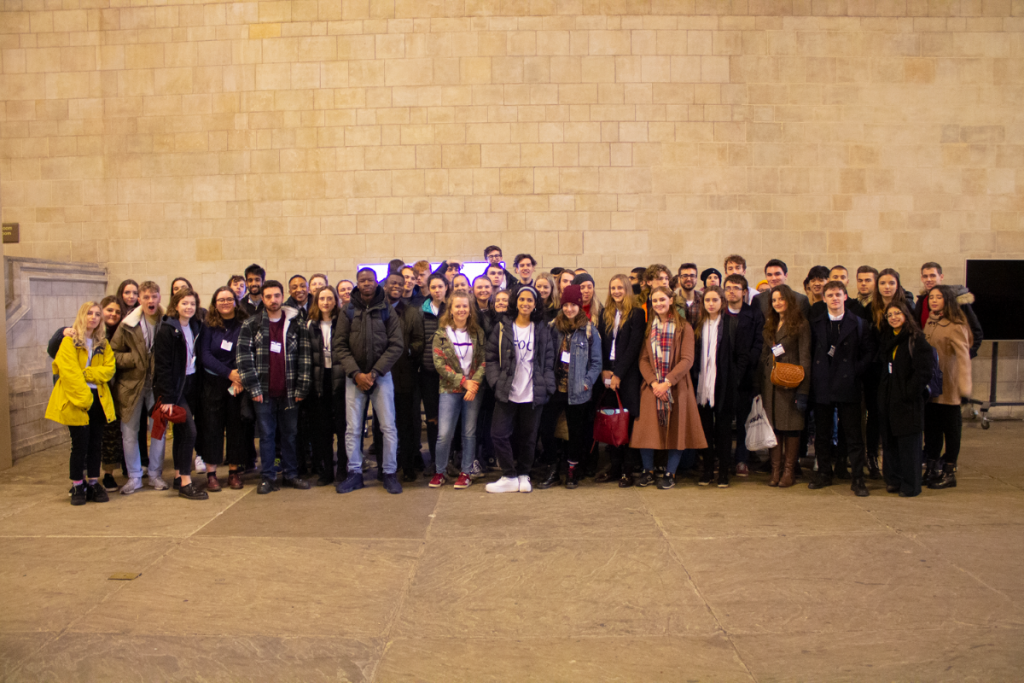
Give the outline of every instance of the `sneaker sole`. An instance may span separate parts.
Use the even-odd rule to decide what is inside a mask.
[[[468,484],[466,485],[454,485],[453,488],[458,489],[464,489],[469,488],[470,485]]]

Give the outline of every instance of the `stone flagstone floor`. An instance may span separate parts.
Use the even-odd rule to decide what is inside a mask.
[[[730,489],[698,488],[690,478],[668,491],[593,485],[521,494],[488,495],[481,482],[464,491],[428,489],[424,480],[391,497],[376,482],[344,497],[327,488],[256,495],[254,479],[241,491],[226,490],[194,503],[152,489],[75,509],[68,504],[66,447],[24,458],[0,477],[0,681],[581,681],[1020,681],[1024,667],[1024,424],[999,421],[988,432],[966,422],[958,488],[900,500],[873,482],[870,497],[858,500],[843,484],[823,491],[769,489],[765,474],[737,480]],[[141,573],[133,582],[108,579],[120,572]]]

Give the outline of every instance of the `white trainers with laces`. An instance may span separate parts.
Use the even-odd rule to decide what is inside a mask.
[[[149,485],[156,490],[168,490],[168,484],[158,475],[150,473],[149,478]]]
[[[532,491],[532,487],[529,475],[518,475],[519,492],[524,493],[529,493]]]
[[[196,455],[194,460],[195,466],[195,470],[199,473],[203,473],[207,472],[207,468],[205,463],[202,458],[198,455]]]
[[[486,491],[492,493],[500,493],[517,492],[520,490],[518,478],[510,478],[503,475],[499,480],[489,483],[485,486]]]
[[[120,489],[120,493],[123,495],[129,495],[143,488],[143,486],[141,478],[131,477]]]

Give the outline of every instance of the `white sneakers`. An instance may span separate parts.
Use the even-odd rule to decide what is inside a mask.
[[[489,483],[485,486],[486,491],[492,493],[504,493],[515,492],[530,493],[533,489],[528,475],[521,475],[516,478],[512,478],[503,476],[495,482]]]
[[[499,493],[520,492],[520,479],[503,476],[496,481],[486,484],[485,488],[487,492],[494,493]]]
[[[203,459],[198,455],[196,455],[194,460],[195,466],[195,470],[199,473],[203,473],[207,472],[207,468],[205,463]]]
[[[156,490],[168,490],[168,484],[158,475],[150,473],[149,478],[149,485]]]
[[[121,487],[120,492],[123,495],[129,495],[143,488],[141,478],[132,477],[128,479],[125,485]]]

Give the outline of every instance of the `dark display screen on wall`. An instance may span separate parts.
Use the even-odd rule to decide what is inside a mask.
[[[979,320],[986,341],[1024,341],[1024,307],[1021,303],[1020,292],[1021,283],[1024,283],[1024,260],[968,259],[966,263],[966,286],[974,296],[973,309]]]

